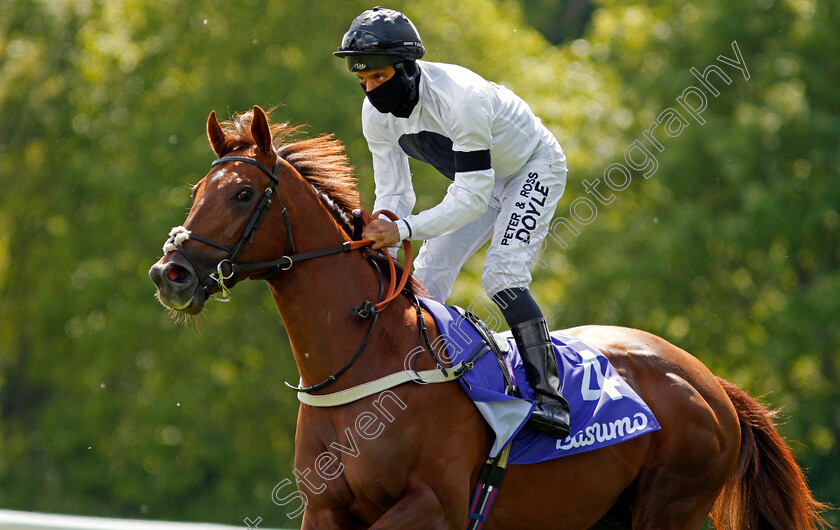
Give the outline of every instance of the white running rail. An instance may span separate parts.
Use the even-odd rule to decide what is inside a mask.
[[[72,516],[5,510],[0,509],[0,530],[247,530],[249,526],[244,522],[239,526],[233,526],[205,523],[190,523],[136,520],[102,518],[97,517]],[[261,526],[252,524],[250,528],[261,530],[271,530]]]

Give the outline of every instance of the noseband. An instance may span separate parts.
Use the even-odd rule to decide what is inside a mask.
[[[258,279],[268,278],[280,271],[291,267],[292,262],[288,261],[288,266],[283,266],[288,258],[288,253],[295,253],[295,248],[289,216],[286,208],[278,196],[276,200],[281,207],[287,234],[286,248],[283,257],[276,262],[268,262],[241,264],[236,261],[246,243],[252,243],[258,226],[271,204],[272,197],[276,195],[276,186],[279,182],[279,172],[281,164],[281,157],[275,152],[276,161],[273,172],[255,159],[236,156],[223,157],[212,162],[211,167],[228,162],[244,162],[255,166],[269,176],[270,180],[240,239],[232,248],[220,243],[193,233],[181,226],[173,229],[163,249],[165,253],[171,250],[177,250],[184,256],[199,276],[199,287],[204,289],[205,297],[210,296],[219,301],[230,301],[230,290],[237,282],[236,273],[240,271],[249,271],[272,267],[269,271],[262,275]],[[229,256],[218,263],[215,271],[202,277],[199,273],[200,268],[181,245],[188,239],[192,239],[226,252]],[[216,287],[220,288],[221,296],[209,293]]]

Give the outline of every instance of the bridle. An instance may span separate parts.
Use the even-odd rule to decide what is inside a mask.
[[[177,250],[184,256],[199,276],[199,287],[204,290],[205,298],[211,296],[218,301],[229,301],[231,288],[237,283],[236,272],[266,267],[252,267],[258,264],[239,264],[237,260],[246,243],[252,243],[260,222],[271,205],[272,198],[276,193],[276,187],[279,182],[279,172],[281,165],[281,158],[275,151],[276,161],[273,172],[256,159],[237,156],[222,157],[212,162],[211,167],[228,162],[243,162],[256,166],[270,178],[270,183],[265,189],[239,241],[232,247],[195,234],[182,227],[176,227],[169,233],[170,237],[164,246],[164,251]],[[226,252],[228,256],[220,261],[213,272],[203,276],[197,264],[181,244],[188,239],[192,239]],[[287,210],[278,196],[277,201],[282,209],[287,235],[287,239],[284,257],[295,250],[290,221]],[[221,290],[221,297],[210,293],[215,286]],[[269,271],[266,275],[273,275],[277,271]]]
[[[242,162],[256,166],[270,178],[270,183],[265,189],[239,241],[232,247],[198,235],[182,227],[177,227],[172,230],[169,238],[164,246],[164,251],[177,250],[184,256],[199,276],[199,287],[204,290],[205,298],[211,297],[219,301],[230,301],[230,289],[238,282],[237,273],[266,269],[269,270],[251,279],[267,279],[282,271],[289,270],[294,263],[341,252],[348,252],[369,245],[370,241],[351,241],[331,247],[314,251],[296,254],[290,219],[287,209],[276,195],[276,187],[279,183],[279,172],[281,165],[281,157],[275,151],[276,161],[273,171],[260,162],[252,158],[236,156],[223,157],[212,162],[211,167],[228,162]],[[273,198],[280,206],[286,228],[286,247],[281,258],[263,262],[239,263],[237,260],[246,243],[252,243],[260,223],[270,206]],[[226,252],[229,256],[220,260],[213,271],[205,275],[199,273],[200,269],[197,264],[181,244],[188,239],[192,239]],[[216,287],[220,290],[221,296],[211,293]]]
[[[239,241],[232,247],[192,233],[183,226],[173,228],[163,249],[165,253],[176,250],[186,258],[199,278],[199,288],[204,290],[205,298],[210,297],[225,302],[230,300],[230,290],[237,282],[237,273],[269,269],[250,279],[268,279],[282,271],[288,271],[295,263],[320,257],[361,249],[370,245],[373,241],[365,239],[346,241],[342,244],[307,252],[296,254],[289,214],[279,197],[275,198],[281,207],[287,235],[286,249],[280,258],[262,262],[240,263],[236,261],[246,243],[252,243],[260,223],[270,206],[278,184],[282,157],[274,150],[276,161],[273,172],[260,162],[252,158],[236,156],[223,157],[212,162],[211,167],[228,162],[241,162],[254,165],[269,176],[270,180]],[[360,356],[371,337],[380,312],[404,290],[410,270],[412,258],[410,241],[406,240],[402,244],[405,252],[405,262],[402,277],[397,281],[396,269],[391,254],[385,251],[389,264],[391,281],[387,294],[383,295],[382,273],[373,262],[380,279],[379,302],[375,303],[366,300],[354,309],[354,315],[361,319],[371,319],[371,325],[361,345],[343,367],[320,383],[307,387],[288,386],[297,391],[311,393],[327,386],[348,369]],[[198,265],[183,247],[183,242],[192,239],[226,252],[228,256],[218,262],[214,271],[204,276],[200,275]],[[425,330],[419,303],[414,297],[418,316],[418,324],[429,351],[439,368],[446,374],[446,370],[432,348]],[[397,220],[396,215],[385,209],[374,213],[370,220],[384,215],[393,221]],[[222,297],[214,295],[212,290],[218,286]]]
[[[289,213],[279,197],[275,197],[281,209],[286,229],[286,247],[282,256],[274,260],[260,262],[240,263],[236,260],[246,243],[252,243],[260,223],[270,206],[279,182],[279,172],[282,162],[279,154],[272,150],[277,160],[273,171],[257,160],[248,157],[234,156],[223,157],[212,162],[211,167],[228,162],[241,162],[254,165],[269,176],[270,180],[239,241],[231,247],[193,233],[182,226],[173,228],[163,249],[165,253],[172,250],[178,251],[185,257],[199,277],[199,288],[204,289],[205,299],[211,297],[219,301],[229,301],[231,288],[238,282],[237,273],[268,269],[251,279],[268,279],[280,272],[289,270],[296,263],[320,257],[361,249],[370,245],[373,241],[365,239],[346,241],[341,244],[321,249],[296,254]],[[389,260],[391,283],[387,294],[376,304],[367,301],[358,307],[360,317],[369,318],[371,312],[380,311],[401,292],[405,286],[410,269],[412,256],[410,241],[404,241],[405,263],[402,277],[397,283],[395,266],[389,253],[385,253]],[[220,260],[213,271],[201,276],[199,266],[182,245],[189,238],[226,252],[229,256]],[[398,218],[386,209],[374,213],[370,220],[384,215],[394,221]],[[217,287],[223,296],[217,296],[212,292]]]

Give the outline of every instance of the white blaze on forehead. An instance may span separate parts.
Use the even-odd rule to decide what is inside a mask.
[[[227,174],[227,170],[225,169],[219,169],[209,178],[209,182],[214,182],[221,179],[222,178]]]
[[[206,180],[208,184],[215,184],[218,186],[227,185],[231,183],[242,183],[247,181],[247,179],[241,175],[238,174],[235,170],[223,169],[219,169],[219,170],[209,175]]]
[[[183,243],[185,241],[190,238],[190,232],[183,226],[178,226],[171,229],[169,233],[169,238],[163,246],[163,252],[166,254],[171,251],[177,250]]]

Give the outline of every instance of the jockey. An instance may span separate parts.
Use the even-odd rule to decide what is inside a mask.
[[[372,154],[376,197],[373,210],[389,209],[401,219],[395,222],[380,218],[365,226],[363,237],[374,241],[373,249],[392,247],[404,239],[424,241],[415,263],[415,274],[438,302],[444,303],[464,262],[490,239],[482,276],[482,287],[501,309],[521,353],[537,404],[528,425],[558,439],[569,435],[569,407],[561,392],[561,381],[546,320],[530,292],[531,270],[566,182],[565,156],[556,139],[519,96],[463,67],[420,60],[426,52],[413,22],[398,11],[376,7],[357,16],[334,55],[346,58],[348,70],[356,74],[366,97],[362,107],[362,130]],[[415,202],[408,157],[429,163],[453,182],[440,204],[412,215]]]

